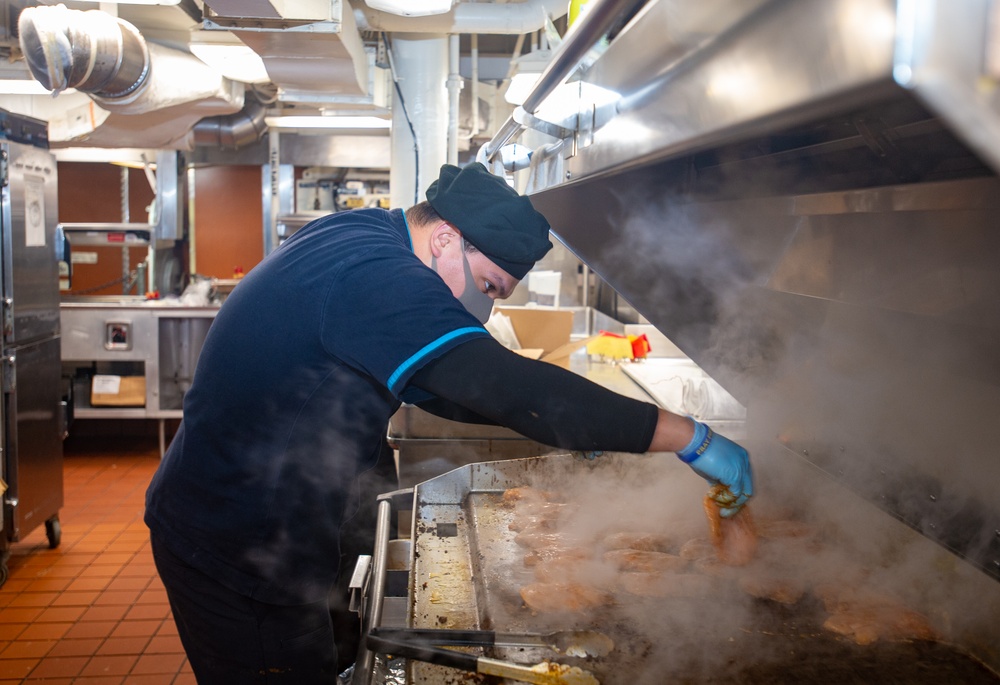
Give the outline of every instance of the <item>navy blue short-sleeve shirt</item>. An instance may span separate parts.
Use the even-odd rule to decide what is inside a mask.
[[[240,593],[275,603],[314,601],[327,595],[339,562],[339,533],[353,480],[376,460],[390,418],[402,400],[413,400],[407,381],[425,364],[470,339],[490,335],[453,295],[445,283],[414,255],[402,210],[363,209],[331,215],[305,226],[246,275],[221,308],[208,333],[189,392],[185,396],[183,421],[147,492],[146,523],[173,552]]]

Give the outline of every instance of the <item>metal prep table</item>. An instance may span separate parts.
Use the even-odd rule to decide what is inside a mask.
[[[182,418],[183,396],[189,387],[206,334],[218,311],[218,306],[193,307],[164,301],[146,301],[136,298],[113,298],[99,302],[63,302],[60,309],[63,334],[61,355],[64,375],[71,377],[73,401],[72,417],[82,419],[158,419],[161,457],[165,450],[165,420]],[[144,377],[145,395],[141,405],[123,407],[93,406],[90,401],[90,384],[95,373]]]

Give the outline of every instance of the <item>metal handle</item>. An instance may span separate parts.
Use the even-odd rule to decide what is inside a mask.
[[[520,107],[526,114],[533,114],[547,97],[562,84],[595,44],[605,36],[619,18],[639,4],[644,0],[602,0],[592,2],[590,8],[569,31],[550,62]],[[490,162],[503,146],[523,130],[512,114],[485,147],[485,158]]]
[[[380,624],[384,599],[389,537],[390,533],[391,501],[387,496],[379,499],[378,507],[372,569],[370,576],[369,587],[371,592],[367,615],[363,617],[363,635],[367,636],[376,625]],[[370,685],[372,679],[375,654],[368,647],[365,639],[362,638],[352,678],[352,685]]]

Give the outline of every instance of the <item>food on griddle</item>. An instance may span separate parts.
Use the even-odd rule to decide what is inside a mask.
[[[823,624],[824,628],[851,639],[860,645],[870,644],[880,639],[891,640],[934,640],[939,639],[927,618],[916,612],[901,606],[868,607],[854,606],[834,612]]]
[[[551,560],[564,560],[570,562],[576,562],[591,559],[593,555],[590,548],[578,546],[571,546],[562,544],[542,548],[534,549],[525,554],[523,558],[524,566],[533,567]]]
[[[848,613],[838,613],[830,616],[823,624],[823,628],[851,639],[859,645],[867,645],[876,642],[879,637],[878,627],[870,617]]]
[[[823,624],[823,628],[849,638],[862,645],[869,644],[879,639],[892,640],[935,640],[939,638],[928,619],[922,614],[907,607],[900,601],[865,588],[854,587],[842,584],[827,583],[816,587],[814,591],[831,614]]]
[[[531,529],[518,532],[514,537],[514,542],[520,546],[533,550],[581,546],[580,541],[561,532],[552,530],[538,529]]]
[[[573,512],[575,508],[566,504],[543,501],[524,500],[515,504],[515,511],[512,522],[508,526],[510,530],[516,531],[527,530],[548,530],[555,529],[564,516]]]
[[[709,539],[705,538],[695,538],[684,543],[679,550],[679,556],[690,561],[701,559],[708,557],[715,557],[716,553],[715,547]]]
[[[529,486],[522,486],[506,489],[502,497],[503,502],[511,504],[523,502],[550,502],[558,499],[557,495],[553,492],[536,488]]]
[[[621,578],[621,585],[624,590],[631,594],[644,597],[667,598],[704,598],[712,596],[716,593],[718,589],[715,582],[707,576],[690,573],[622,573]]]
[[[535,549],[558,546],[563,542],[563,538],[560,534],[551,531],[527,530],[519,532],[514,538],[514,542],[520,546]]]
[[[703,499],[703,507],[709,523],[710,537],[715,547],[718,559],[725,564],[739,566],[749,563],[755,555],[758,543],[753,520],[747,505],[742,506],[735,515],[727,518],[722,518],[720,508],[715,498],[720,489],[726,489],[721,485],[715,485]]]
[[[591,585],[580,583],[544,583],[540,582],[526,585],[520,589],[520,595],[526,606],[533,611],[544,613],[577,612],[609,605],[613,602],[613,596],[609,592]]]
[[[731,565],[724,563],[714,554],[708,557],[703,557],[694,561],[692,565],[695,570],[706,575],[718,578],[733,578],[737,577],[737,570]]]
[[[688,566],[689,562],[679,556],[662,552],[628,549],[618,549],[603,553],[603,559],[621,571],[642,572],[652,572],[675,571],[684,569]]]
[[[591,559],[575,559],[564,557],[555,557],[542,560],[532,567],[534,576],[537,581],[544,583],[575,583],[588,585],[610,591],[616,587],[619,573],[599,561]]]
[[[516,515],[508,526],[509,530],[517,532],[524,531],[536,531],[553,530],[556,526],[556,519],[529,515]]]
[[[767,573],[751,573],[740,575],[737,583],[741,590],[754,597],[789,605],[797,603],[805,593],[805,587],[799,582],[792,578],[775,576]]]
[[[665,535],[645,532],[618,532],[605,537],[601,543],[604,548],[610,550],[630,549],[657,552],[665,552],[671,549],[671,539]]]

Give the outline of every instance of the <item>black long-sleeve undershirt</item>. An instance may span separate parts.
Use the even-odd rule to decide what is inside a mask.
[[[504,426],[540,443],[564,449],[614,451],[641,453],[647,451],[652,440],[659,412],[655,405],[625,397],[553,364],[529,359],[508,350],[493,339],[482,338],[466,342],[425,366],[411,377],[411,384],[435,395],[437,399],[420,402],[417,406],[442,417],[469,423],[491,423]]]

